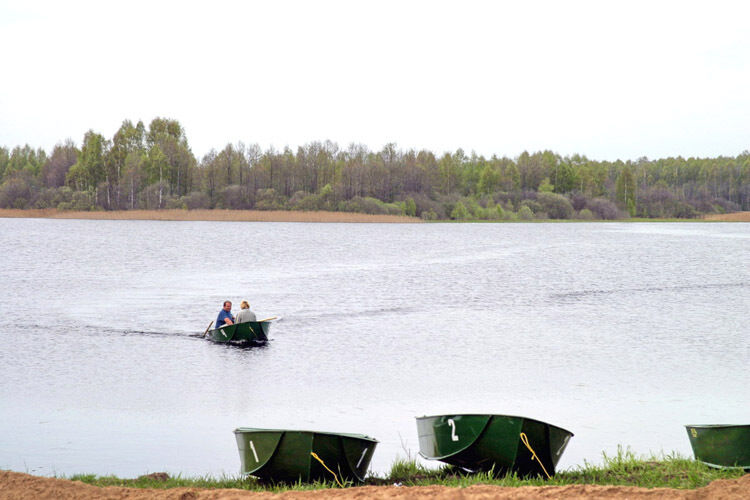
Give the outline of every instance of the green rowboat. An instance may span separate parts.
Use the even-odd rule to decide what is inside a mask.
[[[472,471],[494,471],[498,476],[513,471],[522,476],[537,475],[551,477],[562,454],[573,434],[567,430],[539,421],[523,417],[503,415],[479,414],[461,414],[417,417],[420,453],[424,458],[437,460]]]
[[[246,428],[238,428],[234,431],[237,441],[241,462],[241,473],[255,476],[263,480],[275,482],[291,482],[336,481],[341,484],[346,481],[363,482],[378,440],[364,435],[295,430],[285,430]]]
[[[263,321],[259,322],[248,322],[231,325],[216,329],[210,330],[207,334],[209,339],[215,342],[222,343],[260,343],[268,341],[268,334],[270,330],[271,321]]]
[[[720,468],[736,468],[750,470],[750,425],[685,425],[688,435],[696,459],[711,467]]]

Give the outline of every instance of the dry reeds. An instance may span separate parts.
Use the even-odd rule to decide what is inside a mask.
[[[389,215],[375,215],[356,213],[320,211],[309,212],[305,211],[270,211],[248,210],[186,210],[180,209],[152,210],[102,211],[61,211],[54,209],[0,209],[0,218],[41,218],[64,219],[125,220],[207,221],[245,221],[278,222],[355,223],[414,223],[421,222],[420,218],[413,217]]]

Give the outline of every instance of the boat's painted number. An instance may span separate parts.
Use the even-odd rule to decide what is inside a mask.
[[[256,462],[259,462],[259,459],[255,448],[252,440],[249,441],[250,448],[253,454],[254,458]]]
[[[368,448],[365,448],[362,453],[361,456],[356,465],[356,468],[359,468],[368,450]]]
[[[451,428],[451,437],[452,441],[459,441],[459,438],[456,433],[456,425],[453,419],[448,419],[448,423]]]
[[[691,433],[692,437],[696,438],[698,435],[697,431],[695,430],[697,429],[691,429]]]

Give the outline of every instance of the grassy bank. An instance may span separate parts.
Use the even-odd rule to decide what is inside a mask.
[[[725,470],[713,469],[693,460],[674,454],[639,459],[630,451],[620,449],[615,456],[604,455],[602,465],[585,464],[575,469],[560,472],[551,479],[533,478],[520,478],[513,474],[497,477],[489,473],[469,474],[449,466],[431,470],[411,459],[397,459],[393,464],[389,473],[384,476],[373,475],[367,478],[365,485],[431,486],[464,487],[478,484],[511,487],[532,486],[600,485],[615,486],[631,486],[649,488],[662,488],[693,489],[703,487],[718,479],[734,479],[743,476],[744,472],[740,470]],[[183,487],[215,489],[233,488],[254,491],[277,492],[295,490],[312,490],[338,487],[335,481],[306,484],[273,485],[261,483],[251,478],[231,477],[214,478],[209,476],[197,478],[169,477],[165,474],[157,473],[133,479],[123,479],[112,476],[77,475],[66,478],[97,486],[117,486],[160,489]]]

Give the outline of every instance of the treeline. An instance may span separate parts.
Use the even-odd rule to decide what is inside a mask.
[[[197,159],[191,151],[184,129],[177,120],[156,118],[147,126],[126,120],[110,139],[93,131],[86,132],[80,148],[70,140],[55,146],[51,153],[27,146],[0,147],[0,208],[55,208],[63,210],[114,210],[180,208],[192,209],[207,208],[275,210],[321,210],[408,215],[431,219],[609,219],[632,216],[652,218],[672,217],[687,218],[709,213],[750,210],[750,152],[746,151],[736,157],[643,159],[632,161],[594,161],[580,155],[563,157],[551,151],[520,154],[517,158],[477,156],[460,150],[436,156],[432,151],[402,150],[392,143],[375,152],[358,143],[343,149],[331,141],[309,143],[294,150],[288,148],[263,150],[256,144],[233,143]]]

